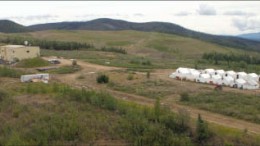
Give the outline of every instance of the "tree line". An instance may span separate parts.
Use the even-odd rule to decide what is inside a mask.
[[[62,50],[70,50],[89,49],[93,49],[97,51],[112,52],[124,54],[127,54],[126,50],[122,48],[114,47],[105,47],[105,46],[100,49],[96,49],[94,45],[86,43],[82,43],[71,41],[62,41],[46,40],[42,40],[33,38],[17,37],[9,37],[1,39],[0,40],[1,43],[10,44],[20,45],[24,45],[24,42],[27,41],[29,42],[29,45],[34,46],[38,46],[42,49]]]
[[[24,45],[24,41],[28,41],[30,46],[38,46],[42,49],[46,49],[61,50],[77,50],[82,48],[87,49],[95,47],[91,44],[83,43],[74,42],[72,41],[68,42],[62,41],[57,41],[43,40],[31,38],[17,37],[6,37],[8,38],[1,39],[1,43],[10,44],[20,45]]]
[[[215,62],[215,64],[219,64],[219,61],[225,61],[229,64],[231,62],[240,62],[242,61],[248,64],[254,64],[259,65],[260,63],[260,58],[258,57],[252,56],[248,54],[236,54],[232,53],[228,54],[213,52],[209,52],[211,53],[204,53],[202,57],[202,59],[209,60],[211,60]]]

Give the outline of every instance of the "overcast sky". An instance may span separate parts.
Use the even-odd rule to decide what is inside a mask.
[[[72,21],[86,21],[98,18],[108,18],[121,19],[134,22],[138,22],[159,21],[175,23],[193,30],[203,32],[214,34],[231,35],[235,35],[245,33],[260,32],[260,1],[218,1],[166,1],[162,2],[156,1],[83,1],[39,1],[34,2],[30,1],[23,2],[21,1],[16,2],[0,1],[0,19],[9,19],[24,25],[28,25],[51,22]]]

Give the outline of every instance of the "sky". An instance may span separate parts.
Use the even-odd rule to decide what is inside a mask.
[[[212,34],[225,35],[235,35],[249,33],[260,32],[260,1],[0,1],[0,19],[9,19],[25,26],[42,23],[69,21],[87,21],[99,18],[105,18],[120,19],[133,22],[141,22],[158,21],[174,23],[193,30]]]

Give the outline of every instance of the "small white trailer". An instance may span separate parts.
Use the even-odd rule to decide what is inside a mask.
[[[35,80],[40,80],[45,83],[48,83],[49,78],[50,80],[49,74],[30,74],[28,75],[22,75],[20,79],[21,79],[21,82],[31,82]]]

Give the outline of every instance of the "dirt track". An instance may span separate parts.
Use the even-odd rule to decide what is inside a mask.
[[[146,97],[135,95],[109,89],[104,86],[95,84],[83,84],[77,83],[77,81],[76,77],[82,74],[91,73],[95,73],[100,71],[119,70],[117,69],[121,70],[124,68],[111,67],[93,64],[81,61],[78,61],[78,63],[83,69],[80,71],[72,74],[62,75],[56,76],[57,79],[62,82],[72,85],[76,87],[85,87],[97,90],[103,90],[108,92],[117,98],[119,98],[125,100],[132,101],[141,104],[151,106],[153,106],[154,102],[154,100]],[[175,102],[167,100],[172,98],[170,97],[169,97],[162,101],[162,102],[167,104],[171,108],[173,112],[178,112],[180,108],[181,109],[185,109],[189,111],[191,117],[193,118],[197,118],[198,114],[201,114],[205,120],[209,122],[214,123],[228,127],[234,128],[242,130],[246,129],[249,131],[248,132],[260,134],[260,126],[259,124],[251,123],[246,121],[240,120],[222,115],[214,113],[207,111],[201,110],[191,107],[180,105]],[[165,80],[169,80],[168,76],[170,72],[170,70],[157,70],[153,75]],[[231,90],[229,91],[238,90],[235,92],[241,92],[251,94],[255,94],[255,92],[250,91],[241,91],[239,90],[226,87],[224,90]],[[66,59],[61,59],[62,64],[60,65],[67,65],[71,64],[71,61]],[[258,89],[256,92],[260,93]]]

